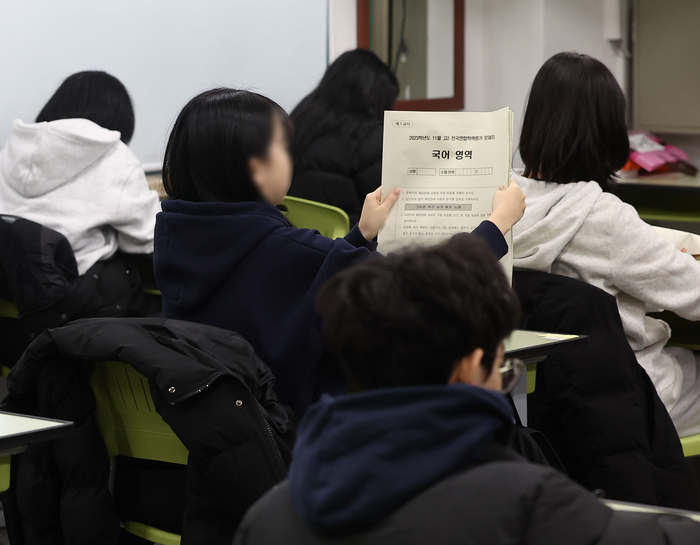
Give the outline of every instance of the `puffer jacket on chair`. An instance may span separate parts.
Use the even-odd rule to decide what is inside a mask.
[[[521,325],[524,329],[563,333],[585,334],[589,338],[586,346],[573,350],[565,350],[550,356],[546,362],[538,364],[536,391],[528,397],[529,425],[543,432],[552,444],[570,477],[592,490],[601,489],[609,499],[694,510],[700,509],[695,481],[685,460],[679,438],[672,421],[649,377],[639,364],[626,338],[614,298],[600,289],[578,280],[542,272],[515,270],[513,284],[520,298],[523,314]]]
[[[5,410],[75,421],[76,433],[69,438],[32,446],[13,460],[14,478],[11,489],[3,497],[12,544],[118,543],[119,520],[107,486],[109,467],[106,450],[94,420],[95,401],[87,381],[84,363],[117,360],[131,365],[148,379],[155,407],[189,450],[185,512],[182,533],[182,545],[230,543],[238,523],[249,506],[267,490],[286,477],[296,426],[290,409],[278,403],[274,388],[275,378],[241,335],[210,326],[166,319],[108,318],[76,321],[64,327],[45,331],[31,344],[8,378],[9,393],[4,404]]]

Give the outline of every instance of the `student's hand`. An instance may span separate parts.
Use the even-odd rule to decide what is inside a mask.
[[[358,225],[361,233],[366,240],[372,240],[377,236],[379,231],[383,226],[391,209],[399,197],[400,191],[399,187],[393,190],[382,203],[381,198],[381,187],[367,195],[363,207]]]
[[[494,196],[492,207],[493,211],[489,219],[493,223],[497,226],[504,236],[522,217],[526,209],[525,200],[525,196],[515,180],[511,178],[510,185],[506,188],[505,186],[501,186]]]

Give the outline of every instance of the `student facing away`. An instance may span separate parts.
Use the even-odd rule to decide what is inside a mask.
[[[610,192],[613,175],[626,163],[629,152],[624,95],[612,74],[602,63],[588,56],[574,53],[560,53],[549,59],[540,70],[533,83],[522,129],[520,151],[525,165],[524,176],[515,176],[526,195],[527,209],[523,219],[514,229],[514,266],[550,272],[583,280],[615,295],[627,338],[640,364],[650,376],[680,435],[685,436],[700,433],[700,375],[697,355],[686,349],[665,347],[672,333],[666,323],[646,315],[650,310],[667,309],[689,320],[700,320],[700,266],[692,256],[679,251],[639,217],[635,209]]]
[[[159,202],[157,192],[149,190],[142,166],[128,146],[134,131],[134,111],[128,92],[119,80],[105,72],[89,71],[74,74],[65,80],[40,112],[34,124],[15,120],[10,137],[0,153],[0,213],[22,217],[57,231],[69,241],[77,262],[79,275],[83,275],[96,262],[107,259],[119,250],[133,254],[150,254],[153,250],[153,233]]]
[[[295,128],[292,146],[294,161],[294,172],[290,195],[325,203],[344,209],[353,224],[358,221],[365,195],[377,189],[381,184],[381,176],[384,110],[392,109],[399,92],[398,82],[390,68],[371,51],[358,49],[344,53],[329,66],[320,83],[290,114]]]
[[[518,324],[518,300],[487,244],[472,235],[460,234],[441,246],[391,255],[385,259],[367,261],[338,274],[319,292],[318,309],[324,323],[324,338],[363,392],[324,398],[309,409],[301,423],[288,479],[251,507],[238,530],[235,545],[372,545],[377,544],[566,545],[678,544],[700,539],[700,525],[688,519],[612,512],[593,495],[552,468],[528,463],[508,447],[514,423],[511,408],[500,391],[509,391],[517,383],[523,362],[504,360],[503,341]]]
[[[294,228],[275,206],[283,200],[289,188],[293,168],[288,146],[292,128],[287,114],[273,101],[256,93],[224,88],[207,91],[193,98],[179,114],[166,147],[163,173],[164,187],[172,200],[164,201],[156,223],[154,269],[163,297],[163,316],[208,324],[241,333],[276,376],[278,397],[300,416],[320,392],[340,393],[348,389],[343,371],[324,357],[314,299],[320,286],[336,273],[371,256],[376,247],[375,239],[398,195],[398,190],[381,202],[379,189],[366,196],[360,220],[345,238],[331,240],[312,230]],[[499,257],[508,250],[503,236],[522,215],[525,200],[516,184],[495,194],[493,215],[475,231],[488,240]]]

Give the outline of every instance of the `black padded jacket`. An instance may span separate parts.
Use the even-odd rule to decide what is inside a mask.
[[[65,438],[31,446],[13,460],[13,483],[3,500],[12,544],[118,543],[120,528],[117,512],[108,490],[109,460],[94,418],[95,401],[88,384],[84,363],[117,360],[131,365],[147,378],[156,409],[188,449],[186,507],[182,532],[182,545],[230,543],[236,528],[247,508],[262,494],[286,476],[296,426],[290,410],[277,402],[273,375],[245,340],[235,333],[210,326],[166,319],[109,318],[82,320],[42,333],[30,346],[8,377],[9,394],[4,403],[4,410],[75,421],[75,433]]]
[[[601,489],[610,499],[692,510],[700,508],[695,480],[685,460],[676,430],[650,379],[638,362],[626,338],[614,298],[600,289],[575,279],[536,271],[515,271],[513,282],[523,310],[521,326],[525,329],[563,333],[585,334],[589,337],[587,345],[574,350],[565,350],[554,354],[538,365],[536,391],[528,396],[529,426],[542,432],[550,441],[570,477],[591,490]]]
[[[382,544],[409,545],[439,544],[466,545],[688,545],[700,541],[700,525],[690,519],[673,515],[653,515],[613,511],[595,497],[554,469],[525,462],[506,448],[494,443],[479,463],[464,471],[454,474],[431,487],[370,528],[357,533],[337,535],[321,535],[311,530],[298,515],[293,505],[287,481],[272,490],[252,507],[239,528],[234,545],[378,545]]]

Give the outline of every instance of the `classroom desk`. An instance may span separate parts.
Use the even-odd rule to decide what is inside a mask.
[[[681,223],[700,223],[700,175],[690,176],[677,172],[618,179],[615,185],[614,193],[624,201],[634,206],[642,218],[647,221]]]
[[[531,331],[517,330],[505,341],[505,356],[519,358],[531,367],[544,360],[548,356],[559,351],[577,348],[587,343],[587,336],[581,335],[566,335]],[[527,377],[523,376],[511,395],[522,424],[527,426]]]
[[[43,418],[0,411],[0,456],[5,456],[9,454],[15,454],[25,449],[27,445],[37,442],[52,440],[62,437],[71,432],[74,424],[70,422]]]
[[[635,503],[612,500],[602,500],[604,504],[616,511],[652,514],[664,514],[678,516],[683,516],[691,519],[697,522],[700,522],[700,513],[692,511],[639,504]]]
[[[577,348],[586,343],[587,336],[583,335],[565,335],[559,334],[520,330],[516,330],[512,334],[505,342],[505,355],[508,357],[515,357],[527,362],[529,360],[538,359],[559,351]]]
[[[0,411],[0,493],[8,490],[10,486],[10,472],[11,456],[23,452],[29,444],[59,438],[71,432],[73,428],[73,422],[60,421],[11,413]]]

